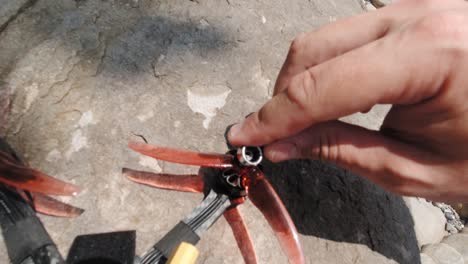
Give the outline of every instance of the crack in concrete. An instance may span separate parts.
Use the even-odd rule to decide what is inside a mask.
[[[23,122],[22,118],[23,116],[22,114],[19,120],[18,118],[19,122],[20,123],[17,123],[15,128],[12,133],[12,135],[16,136],[18,134],[22,131],[23,126]],[[6,133],[5,133],[6,135],[10,134],[11,129],[7,129]],[[13,129],[13,126],[10,127]]]
[[[66,91],[60,99],[53,103],[55,105],[61,103],[70,93],[75,87],[76,86],[72,86],[71,88]]]
[[[101,45],[103,46],[102,51],[102,53],[99,58],[99,62],[96,68],[96,70],[94,74],[90,77],[95,77],[102,73],[103,68],[104,60],[107,56],[107,48],[108,44],[106,40],[101,40],[101,38],[104,38],[102,32],[97,33],[99,34],[98,39],[100,44],[98,45],[102,46]]]
[[[103,12],[99,11],[97,13],[93,18],[93,24],[94,24],[96,25],[98,21],[101,17],[102,13]]]
[[[9,18],[6,22],[1,25],[0,26],[0,34],[19,16],[36,3],[37,3],[38,0],[29,0],[23,4],[17,11],[16,13]]]
[[[65,78],[64,78],[61,80],[55,82],[50,85],[46,93],[40,96],[41,99],[43,99],[47,97],[53,91],[56,86],[66,83],[69,79],[77,64],[78,65],[80,62],[80,60],[79,60],[74,63],[73,63],[71,68],[66,74]],[[68,95],[69,91],[74,88],[73,87],[69,89],[61,99],[55,103],[53,104],[56,104],[63,100],[66,95]],[[66,64],[68,64],[68,61],[72,58],[68,59]]]

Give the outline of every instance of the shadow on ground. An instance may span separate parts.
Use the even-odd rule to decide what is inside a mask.
[[[8,48],[8,54],[2,54],[0,66],[0,77],[7,76],[12,64],[31,49],[47,41],[57,42],[71,53],[75,53],[83,59],[89,62],[99,64],[95,75],[105,72],[126,76],[134,75],[146,71],[153,70],[161,55],[165,55],[169,47],[176,53],[181,50],[189,51],[193,55],[202,57],[211,52],[220,51],[224,46],[233,45],[232,38],[225,28],[214,26],[205,20],[202,15],[195,15],[188,17],[175,14],[170,11],[152,12],[145,11],[145,5],[133,6],[134,1],[126,1],[110,2],[102,1],[96,2],[78,1],[74,4],[63,2],[34,1],[34,5],[30,6],[27,10],[21,10],[21,16],[4,27],[0,33],[3,38],[2,48]],[[18,43],[17,38],[29,40]],[[9,31],[11,27],[15,27],[15,32]],[[12,35],[11,44],[9,39]]]
[[[321,237],[329,240],[363,244],[375,251],[399,263],[420,263],[419,250],[414,230],[412,217],[407,207],[401,197],[386,192],[372,183],[337,167],[318,161],[299,160],[274,164],[268,163],[264,169],[270,181],[281,197],[289,211],[300,233],[304,235]]]
[[[221,51],[232,42],[230,34],[225,30],[202,22],[202,17],[194,17],[190,19],[162,14],[158,16],[150,16],[145,13],[144,7],[135,8],[125,5],[111,4],[107,2],[76,1],[76,6],[52,1],[37,1],[33,8],[25,12],[16,26],[20,36],[13,37],[7,55],[0,57],[0,77],[7,76],[16,59],[47,40],[62,41],[65,48],[71,51],[76,51],[76,55],[97,65],[96,75],[103,73],[122,76],[135,75],[155,69],[159,57],[167,52],[169,48],[175,52],[186,50],[200,58],[211,52]],[[414,232],[412,219],[408,209],[400,197],[387,193],[359,177],[337,168],[323,163],[311,161],[294,161],[278,164],[270,164],[265,167],[265,172],[288,208],[300,233],[309,236],[315,236],[331,240],[362,244],[383,255],[400,263],[419,263],[419,250]],[[17,22],[12,22],[0,35],[7,38],[6,31]],[[17,39],[29,40],[18,43]]]

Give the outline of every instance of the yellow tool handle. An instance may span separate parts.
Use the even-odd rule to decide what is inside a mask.
[[[167,263],[168,264],[195,264],[199,254],[199,252],[195,246],[191,244],[184,242],[182,242],[173,252]]]

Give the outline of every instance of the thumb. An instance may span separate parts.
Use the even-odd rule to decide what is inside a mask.
[[[429,191],[437,186],[437,168],[430,164],[438,164],[434,155],[428,152],[421,151],[414,147],[388,137],[379,132],[370,130],[338,121],[330,121],[313,126],[292,137],[278,141],[265,146],[265,156],[273,162],[295,159],[308,158],[326,160],[334,163],[361,175],[378,184],[390,191],[405,195],[430,196]]]

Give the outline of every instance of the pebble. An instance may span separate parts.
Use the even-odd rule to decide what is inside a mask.
[[[455,216],[451,213],[445,213],[445,217],[449,220],[455,220]]]
[[[447,223],[446,226],[446,228],[445,228],[448,233],[450,234],[454,234],[458,233],[458,229],[452,224],[451,223]]]
[[[432,204],[441,209],[447,221],[446,227],[446,231],[450,233],[448,234],[453,234],[458,233],[458,232],[463,230],[464,226],[464,222],[460,219],[460,217],[456,211],[455,209],[454,209],[449,205],[442,203],[435,202]]]

